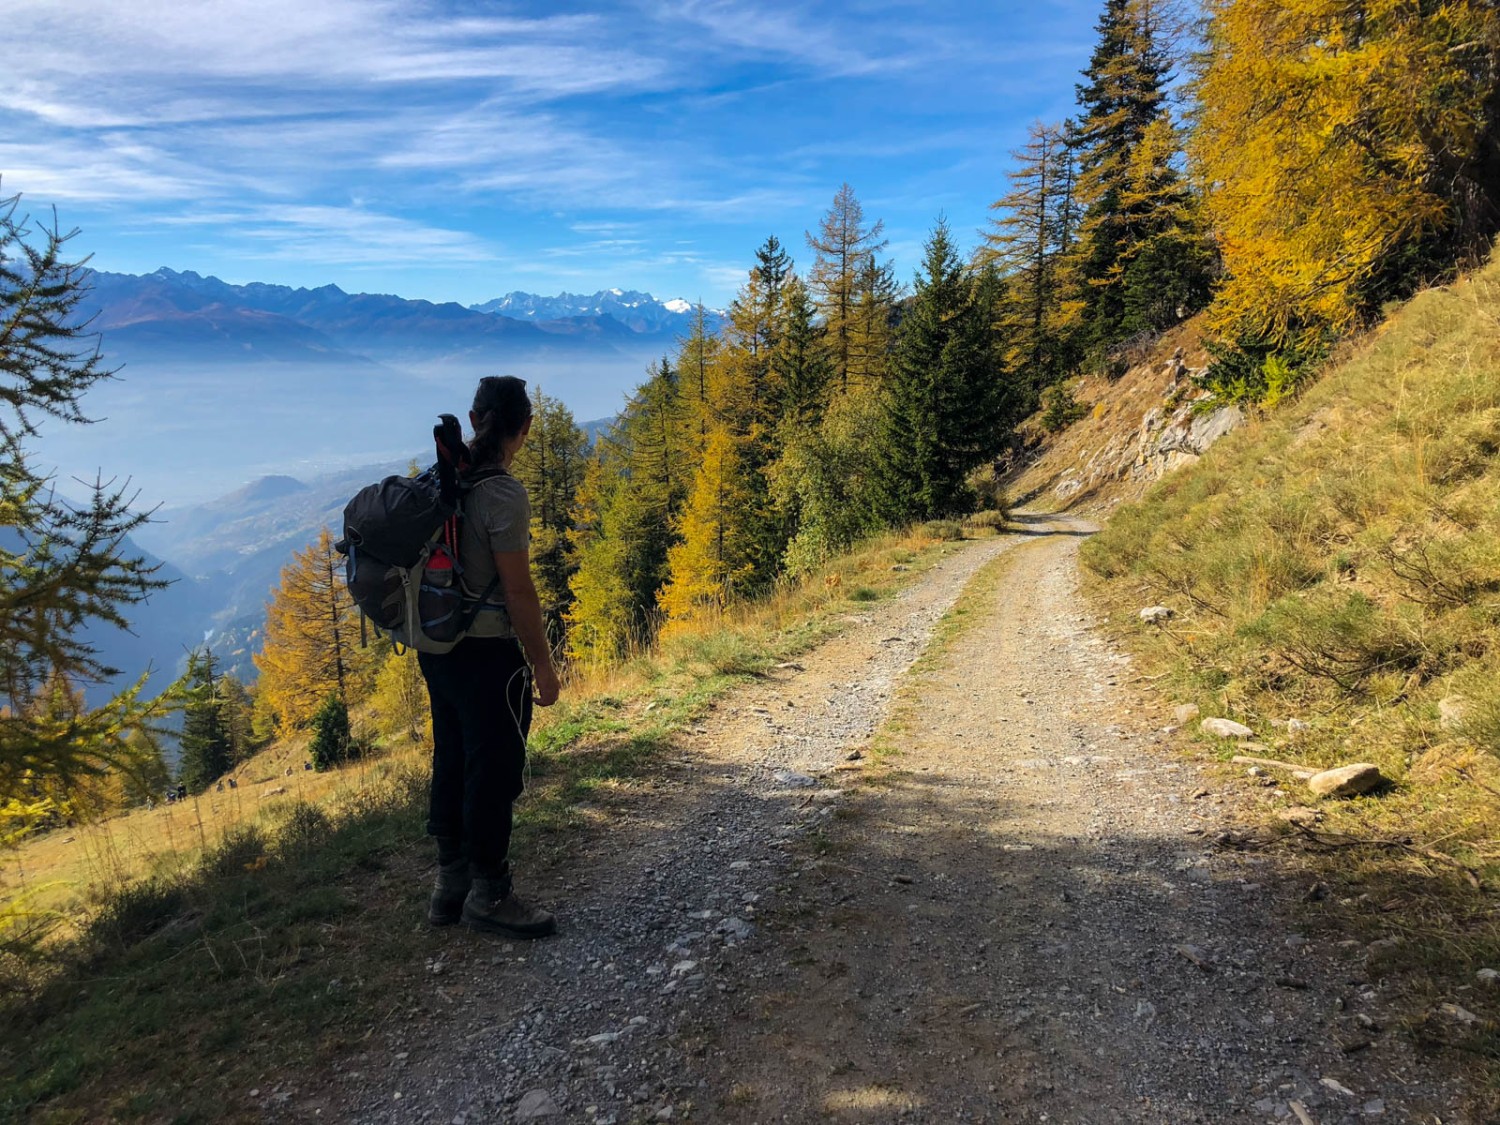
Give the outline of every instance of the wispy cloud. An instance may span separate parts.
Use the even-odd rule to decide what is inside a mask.
[[[501,261],[499,250],[468,232],[435,227],[357,207],[267,205],[235,211],[207,211],[157,218],[158,225],[177,227],[228,227],[244,245],[242,255],[250,260],[318,262],[330,265],[402,264],[417,261],[429,263],[477,263]]]

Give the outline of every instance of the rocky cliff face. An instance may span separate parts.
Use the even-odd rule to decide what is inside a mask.
[[[1148,485],[1198,458],[1221,437],[1244,424],[1246,418],[1240,407],[1210,407],[1210,396],[1197,387],[1205,358],[1190,324],[1174,331],[1120,379],[1085,378],[1075,384],[1074,396],[1090,410],[1084,418],[1058,435],[1046,435],[1033,425],[1029,431],[1035,443],[1028,464],[1012,478],[1011,488],[1014,501],[1049,507],[1102,507],[1139,495]]]

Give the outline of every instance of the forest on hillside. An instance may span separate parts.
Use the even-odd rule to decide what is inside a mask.
[[[532,554],[556,645],[578,665],[608,662],[765,592],[885,527],[950,518],[1004,503],[997,483],[1017,425],[1041,406],[1060,424],[1070,416],[1069,375],[1113,371],[1129,348],[1201,312],[1213,360],[1203,383],[1219,399],[1271,407],[1306,383],[1333,345],[1393,301],[1488,255],[1500,217],[1500,11],[1484,0],[1413,4],[1402,0],[1210,0],[1190,13],[1157,0],[1105,0],[1072,118],[1034,124],[993,204],[993,224],[969,247],[938,215],[910,278],[889,260],[883,227],[846,183],[800,239],[769,235],[752,255],[722,331],[709,332],[703,312],[677,350],[654,363],[610,427],[592,446],[563,404],[537,393],[534,429],[516,469],[533,499]],[[0,218],[0,506],[13,533],[0,540],[0,683],[0,791],[7,837],[69,815],[78,801],[128,801],[166,780],[158,738],[164,709],[185,711],[182,778],[204,787],[268,738],[316,725],[337,758],[349,749],[348,709],[370,700],[383,735],[415,729],[422,704],[415,663],[378,644],[364,648],[328,534],[291,561],[272,604],[255,688],[232,682],[204,652],[165,702],[130,693],[90,711],[75,686],[102,674],[78,635],[87,618],[115,614],[150,591],[151,576],[117,550],[135,517],[105,488],[83,512],[58,504],[27,465],[34,413],[77,420],[86,388],[102,376],[89,341],[67,322],[82,279],[57,232],[31,228],[14,200]]]

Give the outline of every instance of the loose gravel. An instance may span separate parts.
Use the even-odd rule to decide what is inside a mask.
[[[1347,951],[1319,948],[1284,921],[1301,887],[1268,857],[1220,848],[1224,798],[1169,747],[1160,705],[1129,685],[1129,662],[1100,638],[1075,588],[1079,523],[1035,521],[1028,534],[963,544],[904,594],[857,616],[841,636],[740,690],[679,741],[663,773],[599,811],[600,825],[555,881],[521,888],[559,913],[562,934],[539,944],[497,942],[455,930],[433,933],[420,1003],[398,998],[391,1018],[316,1096],[277,1114],[365,1122],[699,1122],[828,1121],[1276,1122],[1457,1121],[1457,1092],[1388,1029],[1387,997]],[[978,572],[989,564],[976,621],[914,670],[938,622]],[[901,751],[892,770],[867,769],[869,742],[897,701]]]

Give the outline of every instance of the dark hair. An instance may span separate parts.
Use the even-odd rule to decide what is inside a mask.
[[[513,376],[488,376],[480,380],[472,405],[475,423],[475,432],[469,444],[473,462],[478,465],[489,465],[499,460],[503,444],[517,435],[532,416],[532,408],[524,380]]]

